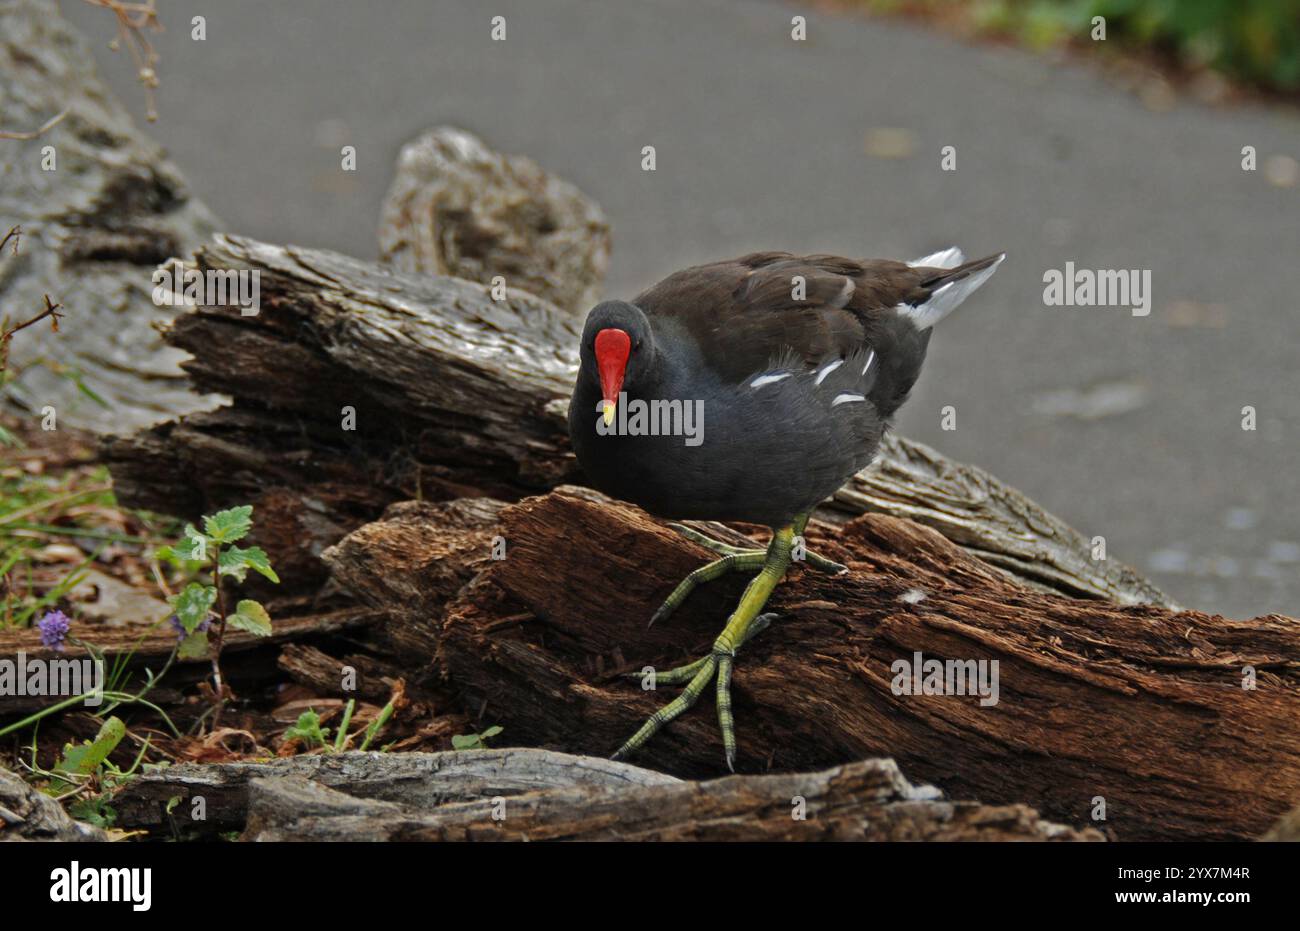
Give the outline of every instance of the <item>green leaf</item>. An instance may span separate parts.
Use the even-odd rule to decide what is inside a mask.
[[[209,655],[209,637],[207,631],[197,631],[187,635],[179,646],[177,655],[179,659],[185,660],[202,659]]]
[[[109,803],[110,797],[106,794],[77,799],[69,805],[68,812],[76,819],[100,828],[110,828],[116,819],[117,813]]]
[[[227,618],[228,625],[236,629],[243,630],[256,636],[263,637],[270,636],[272,632],[271,619],[261,604],[255,601],[246,599],[239,602],[236,607],[236,611]]]
[[[488,749],[486,740],[501,733],[503,729],[500,725],[492,725],[480,734],[458,735],[452,737],[452,745],[454,749],[461,750]]]
[[[191,524],[185,526],[185,538],[173,546],[169,545],[161,546],[154,551],[155,558],[182,567],[185,562],[206,562],[212,547],[211,542]]]
[[[179,621],[187,634],[193,634],[198,626],[205,620],[216,598],[216,588],[191,581],[178,595],[172,597],[172,605]]]
[[[191,524],[186,524],[184,531],[185,539],[178,543],[175,549],[179,558],[192,561],[205,562],[209,559],[213,548],[212,541]]]
[[[219,559],[219,570],[221,574],[231,576],[240,582],[244,581],[248,568],[252,569],[275,583],[279,583],[279,578],[270,565],[267,555],[261,548],[256,546],[245,549],[234,546],[230,546],[221,552]]]
[[[285,732],[284,737],[286,741],[297,739],[303,741],[308,748],[319,746],[325,746],[329,730],[320,728],[320,717],[314,710],[310,709],[301,713],[296,724]]]
[[[252,506],[246,505],[221,511],[203,518],[205,532],[214,542],[225,544],[242,539],[252,527]]]
[[[81,745],[66,744],[62,757],[54,767],[54,771],[87,775],[93,774],[105,761],[125,736],[126,730],[124,723],[118,717],[110,717],[102,725],[94,741],[83,741]]]

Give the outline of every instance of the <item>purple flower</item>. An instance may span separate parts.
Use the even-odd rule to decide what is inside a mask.
[[[176,615],[172,615],[168,620],[170,625],[177,633],[178,640],[184,640],[188,635],[180,621]],[[205,619],[196,626],[195,632],[205,632],[209,630],[210,624],[210,619]]]
[[[45,647],[60,651],[64,651],[64,642],[68,634],[71,622],[69,618],[61,611],[56,611],[46,613],[37,623],[42,643]]]

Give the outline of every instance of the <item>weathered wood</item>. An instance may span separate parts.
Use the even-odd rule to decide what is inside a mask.
[[[1080,597],[1105,599],[1120,604],[1155,604],[1170,608],[1180,607],[1156,586],[1127,565],[1116,561],[1094,559],[1091,541],[1023,495],[978,467],[953,462],[929,447],[893,434],[886,434],[877,463],[854,476],[817,512],[822,518],[840,522],[863,513],[882,513],[906,518],[934,529],[976,556],[1032,588]]]
[[[210,764],[182,764],[140,774],[113,798],[121,826],[154,828],[169,824],[165,812],[168,799],[180,794],[187,802],[197,794],[204,797],[207,820],[194,828],[207,831],[241,828],[247,815],[249,781],[256,778],[303,777],[354,796],[427,808],[475,799],[508,796],[541,789],[572,786],[670,785],[679,781],[671,776],[599,758],[585,758],[530,749],[385,754],[376,752],[306,755],[269,761]]]
[[[67,24],[53,0],[0,0],[0,131],[34,130],[65,109],[68,115],[48,131],[29,140],[0,139],[0,236],[16,223],[24,230],[19,254],[0,257],[0,316],[22,319],[41,307],[44,293],[63,304],[66,317],[58,335],[36,326],[12,341],[11,367],[28,367],[6,390],[7,398],[36,413],[49,404],[57,410],[59,422],[101,432],[126,431],[160,419],[212,406],[217,400],[194,395],[178,365],[185,353],[162,342],[153,324],[171,319],[175,309],[153,305],[151,275],[156,264],[197,247],[218,225],[210,210],[191,195],[182,177],[159,146],[142,134],[98,77],[89,43]],[[87,384],[110,405],[105,409],[81,395],[73,381],[31,361],[43,357],[80,369]],[[53,147],[56,170],[45,170],[45,146]],[[114,19],[105,13],[105,37],[114,34]]]
[[[202,308],[177,320],[167,339],[196,354],[185,366],[199,388],[234,395],[234,406],[108,441],[104,449],[120,500],[135,506],[194,516],[235,501],[254,504],[258,512],[257,538],[288,583],[309,587],[322,579],[319,550],[381,512],[388,503],[414,497],[442,499],[485,494],[506,498],[545,488],[576,474],[562,417],[545,412],[547,403],[564,397],[576,357],[577,333],[571,317],[524,291],[510,291],[507,301],[493,301],[486,287],[456,278],[402,275],[334,254],[276,247],[220,235],[196,257],[201,268],[255,268],[261,271],[262,312],[248,318],[229,308]]]
[[[598,205],[572,185],[544,171],[530,158],[497,154],[475,136],[461,129],[441,127],[428,131],[402,147],[384,205],[379,232],[380,260],[406,272],[456,276],[488,285],[499,274],[508,286],[528,291],[569,312],[582,315],[599,298],[610,251],[610,229]]]
[[[0,841],[104,841],[108,839],[104,832],[98,828],[76,821],[67,814],[57,801],[0,766]]]
[[[178,318],[167,341],[195,354],[185,366],[200,390],[232,395],[233,406],[106,442],[105,450],[120,498],[131,505],[189,516],[236,502],[259,505],[259,539],[287,580],[319,581],[318,552],[400,499],[490,496],[510,500],[581,478],[568,444],[565,412],[576,368],[577,328],[572,317],[522,291],[496,303],[485,288],[461,280],[393,273],[336,254],[219,236],[197,256],[202,268],[261,270],[262,314],[252,318],[226,308],[202,308]],[[883,447],[881,461],[852,480],[821,513],[835,520],[867,510],[906,516],[929,525],[1029,585],[1125,603],[1170,603],[1158,589],[1116,560],[1094,561],[1087,540],[1020,494],[980,470],[953,463],[922,445],[893,437]],[[355,410],[355,430],[344,430],[345,407]]]
[[[828,840],[1101,840],[1101,833],[1049,824],[1023,805],[993,807],[945,800],[935,788],[908,784],[891,760],[869,760],[815,773],[774,776],[736,776],[699,784],[609,760],[525,749],[424,754],[351,754],[302,757],[265,763],[187,764],[145,774],[113,799],[121,824],[160,829],[168,799],[179,796],[186,802],[175,807],[178,827],[208,832],[244,827],[247,840]],[[204,797],[206,821],[190,823],[191,798]]]
[[[890,760],[870,760],[816,773],[775,776],[733,776],[708,782],[635,787],[579,786],[533,792],[507,800],[485,798],[433,810],[354,798],[300,778],[252,780],[249,790],[249,816],[244,839],[263,841],[527,841],[550,840],[613,841],[1088,841],[1104,839],[1095,829],[1076,830],[1047,822],[1026,806],[985,806],[972,802],[947,802],[928,787],[911,787]]]
[[[893,756],[910,776],[934,783],[952,795],[998,804],[1024,802],[1056,820],[1083,824],[1104,798],[1108,828],[1124,839],[1256,837],[1300,796],[1300,737],[1292,725],[1300,711],[1300,623],[1274,614],[1245,622],[1148,606],[1120,606],[1047,594],[1018,585],[928,528],[892,517],[868,514],[839,527],[813,522],[809,545],[852,568],[840,578],[795,570],[769,604],[781,618],[740,653],[733,682],[742,772],[811,770],[867,757]],[[671,618],[647,630],[647,618],[677,580],[711,556],[635,509],[561,491],[502,509],[498,533],[507,543],[507,559],[493,562],[448,605],[441,589],[424,605],[417,585],[394,590],[386,555],[420,534],[406,519],[386,546],[384,524],[372,525],[325,554],[339,581],[400,624],[437,625],[437,665],[464,708],[506,728],[513,741],[582,753],[609,753],[677,689],[648,693],[616,674],[652,665],[663,670],[706,653],[745,582],[736,575],[701,589]],[[710,691],[699,706],[655,738],[635,761],[688,777],[716,774],[723,763]],[[895,694],[895,662],[919,653],[928,659],[998,663],[1000,695],[997,705],[983,706],[977,696]],[[430,522],[426,537],[457,535]],[[438,544],[448,558],[459,550],[453,540]],[[1258,688],[1242,688],[1252,670]]]

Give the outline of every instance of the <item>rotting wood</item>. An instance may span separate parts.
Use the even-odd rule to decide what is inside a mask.
[[[780,618],[740,654],[732,683],[742,772],[813,770],[855,759],[891,755],[911,778],[925,779],[953,795],[992,804],[1023,802],[1064,823],[1083,823],[1101,797],[1107,803],[1107,828],[1123,839],[1240,839],[1258,836],[1300,796],[1300,738],[1292,725],[1300,711],[1300,623],[1275,614],[1241,622],[1195,612],[1067,598],[1022,587],[928,528],[884,515],[864,515],[840,527],[813,522],[809,545],[852,568],[839,578],[795,570],[768,605]],[[339,582],[390,616],[389,627],[418,626],[437,647],[436,668],[465,710],[505,727],[511,741],[580,753],[609,753],[677,690],[647,693],[617,673],[681,664],[707,651],[745,582],[737,575],[701,588],[670,619],[647,629],[646,620],[676,582],[710,555],[636,509],[563,490],[503,508],[498,529],[509,558],[492,562],[448,604],[439,590],[425,603],[418,584],[394,588],[388,554],[421,535],[418,520],[402,520],[389,539],[383,522],[371,525],[325,554]],[[722,758],[711,692],[651,742],[634,761],[692,778],[717,774]],[[999,702],[984,707],[977,696],[894,694],[895,661],[925,658],[998,664]],[[456,533],[430,521],[424,529],[448,560],[457,552]],[[1243,688],[1250,668],[1257,678],[1255,690]]]

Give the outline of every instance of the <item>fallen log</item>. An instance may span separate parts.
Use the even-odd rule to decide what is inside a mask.
[[[184,365],[199,390],[233,396],[233,405],[106,441],[103,451],[124,504],[190,517],[232,504],[254,503],[258,510],[258,539],[286,580],[304,585],[320,581],[319,552],[399,500],[486,496],[512,500],[581,478],[568,444],[565,414],[576,368],[577,324],[572,316],[523,291],[495,302],[488,288],[457,279],[400,274],[333,253],[269,245],[231,236],[218,236],[195,255],[199,268],[260,270],[263,312],[248,318],[229,308],[199,308],[178,318],[165,338],[195,356]],[[1155,586],[1116,560],[1095,560],[1089,541],[1019,493],[979,470],[951,462],[924,446],[893,436],[884,443],[878,464],[860,473],[819,513],[836,521],[866,511],[896,514],[930,525],[1012,576],[1039,588],[1127,603],[1171,603]]]
[[[244,839],[264,841],[529,840],[1102,840],[1094,829],[1077,830],[1047,822],[1026,806],[990,806],[945,800],[935,788],[908,784],[891,760],[868,760],[821,772],[778,776],[735,776],[698,784],[620,763],[537,750],[513,749],[426,754],[343,754],[244,764],[188,764],[148,773],[127,786],[114,800],[121,824],[156,829],[163,826],[168,799],[204,797],[206,821],[189,821],[190,803],[175,806],[179,827],[206,831],[244,829]]]
[[[429,808],[475,799],[517,795],[529,791],[578,785],[593,786],[664,785],[678,782],[671,776],[599,758],[584,758],[529,749],[417,753],[354,752],[295,756],[266,762],[188,763],[143,773],[129,783],[113,798],[121,826],[151,829],[169,824],[165,809],[169,800],[179,794],[187,801],[199,795],[204,798],[206,821],[191,825],[197,830],[212,831],[242,828],[248,814],[248,783],[257,778],[305,778],[356,797]]]
[[[740,653],[732,683],[742,772],[814,770],[857,759],[890,755],[910,776],[932,782],[951,795],[996,804],[1027,803],[1054,820],[1080,824],[1104,813],[1106,828],[1122,839],[1239,839],[1256,837],[1300,798],[1300,740],[1293,723],[1300,711],[1300,623],[1275,614],[1245,621],[1148,606],[1121,606],[1042,593],[1018,584],[929,529],[905,520],[871,513],[838,527],[814,521],[809,545],[851,567],[839,578],[795,570],[768,605],[781,618]],[[673,617],[647,630],[647,618],[680,578],[712,556],[633,507],[602,502],[589,492],[562,490],[501,509],[495,535],[506,542],[506,559],[483,561],[484,528],[459,532],[410,512],[364,528],[324,554],[338,580],[368,603],[437,644],[435,666],[466,711],[504,727],[511,741],[571,752],[608,754],[670,695],[645,691],[617,674],[680,664],[706,653],[745,581],[735,575],[697,591]],[[637,762],[692,778],[717,774],[723,760],[710,696],[645,747]],[[906,694],[899,664],[919,657],[997,671],[1000,692],[994,705],[973,694]],[[436,560],[441,578],[458,554],[484,570],[448,604],[445,586],[431,585],[427,600],[418,583]]]
[[[0,766],[0,841],[104,841],[109,839],[101,829],[73,820],[58,802],[6,769]]]

